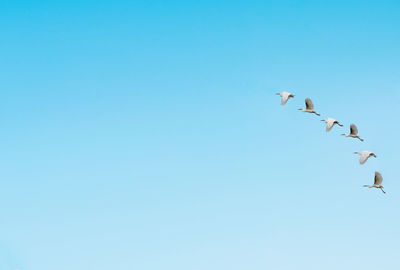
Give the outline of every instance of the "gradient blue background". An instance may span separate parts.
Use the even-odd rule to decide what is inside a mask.
[[[0,180],[0,269],[38,270],[105,269],[175,270],[266,269],[365,269],[400,269],[400,196],[398,127],[400,88],[400,1],[158,1],[0,1],[0,8],[0,117],[1,123]],[[327,133],[319,117],[298,112],[306,97],[311,97],[322,117],[334,117],[347,125]],[[382,173],[387,194],[362,188],[363,184],[372,184],[375,169]],[[351,122],[356,123],[365,142],[340,137]],[[379,156],[361,167],[353,151],[372,150]],[[284,90],[292,91],[297,96],[283,107],[275,93]]]

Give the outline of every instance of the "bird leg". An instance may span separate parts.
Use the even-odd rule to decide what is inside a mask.
[[[362,142],[365,140],[359,137],[356,137]]]
[[[383,193],[386,194],[386,193],[383,189],[383,187],[380,188]]]

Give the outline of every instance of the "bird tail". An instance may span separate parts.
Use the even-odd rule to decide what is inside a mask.
[[[367,185],[362,186],[364,187],[371,188],[373,186]]]

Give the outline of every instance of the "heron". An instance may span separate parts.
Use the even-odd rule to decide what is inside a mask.
[[[377,158],[377,157],[373,152],[367,151],[364,151],[360,152],[354,152],[354,154],[356,154],[360,155],[359,163],[362,164],[364,164],[370,157],[374,157]]]
[[[385,195],[386,193],[383,189],[385,188],[382,185],[383,179],[382,175],[378,172],[375,172],[374,184],[372,185],[364,185],[364,187],[372,188],[376,188],[381,189],[381,190]]]
[[[346,137],[357,138],[361,141],[365,141],[359,137],[358,134],[358,129],[356,125],[355,124],[351,124],[350,127],[350,134],[341,134],[341,135]]]
[[[288,101],[290,98],[294,98],[294,95],[288,92],[284,91],[281,93],[277,93],[275,94],[281,96],[281,105],[285,105]]]
[[[318,115],[316,116],[320,116],[321,115],[316,112],[315,112],[313,103],[310,98],[306,98],[305,101],[306,107],[305,109],[301,108],[303,109],[297,109],[300,110],[303,112],[312,113]]]
[[[343,126],[340,122],[335,119],[331,118],[327,118],[329,119],[321,120],[322,121],[326,123],[326,132],[332,131],[331,130],[335,124],[339,125],[339,126],[343,127]]]

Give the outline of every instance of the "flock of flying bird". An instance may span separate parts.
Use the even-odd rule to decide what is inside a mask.
[[[364,187],[381,189],[382,192],[385,193],[384,188],[382,185],[383,179],[381,174],[376,171],[373,185],[364,185]],[[299,109],[300,111],[313,114],[320,116],[320,114],[315,111],[313,103],[310,98],[306,98],[305,101],[306,108]],[[359,162],[360,164],[364,164],[371,157],[377,157],[373,152],[367,151],[353,153],[360,155]],[[354,124],[350,124],[350,134],[341,134],[342,136],[359,139],[360,141],[364,141],[358,134],[358,127]],[[326,120],[320,120],[326,123],[326,130],[327,132],[331,131],[335,124],[342,127],[344,126],[340,122],[335,119],[331,118],[327,118]],[[294,95],[288,92],[284,91],[281,93],[277,93],[281,98],[281,105],[285,105],[290,98],[294,98]]]

